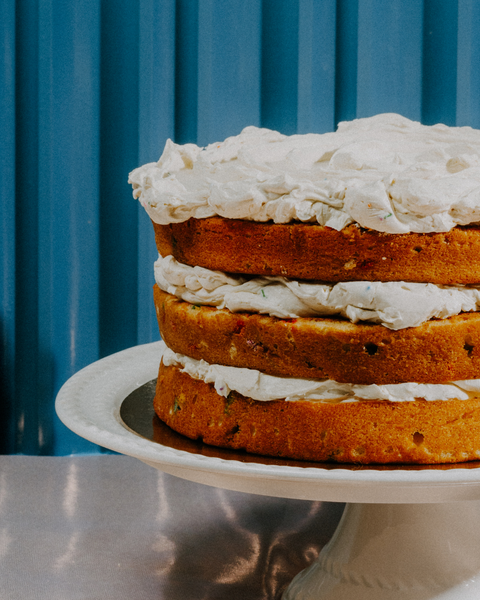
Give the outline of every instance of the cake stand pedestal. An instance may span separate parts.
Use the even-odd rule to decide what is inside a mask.
[[[480,596],[480,465],[476,463],[422,467],[368,467],[307,463],[252,456],[237,452],[206,447],[176,435],[159,423],[152,432],[151,401],[155,376],[164,346],[161,342],[129,349],[96,362],[73,376],[60,390],[56,403],[57,412],[62,421],[76,433],[97,444],[137,458],[157,469],[188,480],[227,489],[279,497],[348,503],[336,533],[314,563],[295,577],[283,595],[283,600],[477,600]]]
[[[334,536],[312,565],[296,576],[283,596],[283,600],[459,600],[472,600],[480,598],[480,536],[479,525],[480,507],[478,501],[445,504],[348,504]]]

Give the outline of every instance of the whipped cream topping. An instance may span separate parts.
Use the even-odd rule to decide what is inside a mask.
[[[256,312],[282,318],[292,318],[340,315],[355,323],[362,321],[377,323],[394,330],[417,326],[433,318],[446,318],[464,312],[480,310],[480,287],[440,286],[429,283],[354,281],[334,284],[293,281],[280,276],[259,277],[248,279],[199,267],[193,267],[179,263],[172,256],[160,257],[154,265],[156,283],[162,290],[190,303],[228,309],[233,312]]]
[[[178,145],[169,140],[159,161],[135,169],[129,177],[134,197],[139,199],[153,221],[163,224],[219,215],[226,218],[285,223],[295,220],[318,223],[339,230],[354,222],[363,227],[390,233],[423,233],[448,231],[457,225],[480,222],[480,132],[469,127],[425,126],[396,114],[382,114],[373,117],[340,123],[335,133],[286,136],[267,129],[248,127],[238,135],[203,148],[194,144]]]
[[[332,380],[312,380],[296,378],[287,378],[271,376],[252,369],[214,365],[176,353],[167,348],[163,355],[163,363],[167,366],[174,365],[195,379],[214,384],[215,389],[218,394],[225,397],[233,390],[245,396],[259,401],[268,401],[284,399],[288,401],[303,400],[337,403],[342,402],[354,402],[372,400],[385,400],[395,402],[423,399],[428,401],[456,399],[465,400],[480,394],[480,380],[457,381],[444,384],[425,384],[411,383],[380,385],[360,385],[336,382]]]

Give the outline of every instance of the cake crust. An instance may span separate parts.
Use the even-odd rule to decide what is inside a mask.
[[[174,351],[208,363],[256,369],[271,375],[320,379],[328,378],[339,382],[362,384],[387,384],[409,382],[434,383],[477,378],[480,371],[480,313],[465,313],[443,320],[432,320],[418,327],[392,331],[380,325],[354,324],[344,320],[328,318],[304,318],[285,320],[263,315],[246,313],[232,313],[228,310],[205,306],[195,306],[161,290],[154,285],[154,298],[160,333],[167,345]]]
[[[445,233],[407,234],[389,234],[361,228],[353,224],[340,231],[310,223],[295,223],[279,224],[211,217],[164,225],[153,223],[157,248],[162,256],[172,255],[180,263],[233,273],[263,275],[282,275],[290,278],[333,282],[363,280],[426,282],[447,285],[472,284],[480,282],[480,227],[456,227]]]
[[[201,439],[211,445],[245,450],[252,453],[305,460],[358,463],[362,464],[413,463],[426,464],[460,462],[480,459],[480,397],[467,400],[395,402],[379,401],[334,404],[304,401],[288,402],[284,401],[258,402],[232,391],[226,399],[216,393],[213,385],[196,380],[173,366],[165,367],[162,362],[159,370],[154,408],[159,418],[176,431],[192,439]]]

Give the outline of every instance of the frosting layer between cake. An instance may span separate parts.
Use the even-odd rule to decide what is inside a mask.
[[[345,402],[375,400],[386,400],[394,402],[413,401],[420,399],[432,401],[456,399],[465,400],[480,393],[480,379],[451,382],[444,384],[420,384],[411,382],[399,384],[375,385],[357,385],[326,380],[314,380],[273,376],[262,373],[258,370],[217,365],[212,365],[203,360],[196,360],[184,355],[178,354],[167,348],[162,359],[165,366],[176,366],[193,378],[208,383],[213,383],[218,394],[226,398],[232,390],[257,401],[272,401],[282,399],[287,401],[304,400],[328,402]]]
[[[256,312],[282,318],[291,318],[339,315],[348,319],[353,323],[364,321],[381,324],[389,329],[396,330],[418,326],[433,318],[446,318],[464,312],[480,310],[480,287],[442,286],[426,283],[363,281],[346,282],[334,284],[293,281],[280,276],[245,278],[199,267],[193,267],[179,263],[171,256],[159,257],[154,266],[156,284],[164,291],[193,304],[208,305],[228,309],[233,312]]]

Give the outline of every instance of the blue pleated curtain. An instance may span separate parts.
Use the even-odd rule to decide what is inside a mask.
[[[99,358],[134,345],[159,339],[151,298],[155,249],[150,222],[132,197],[126,176],[137,165],[158,159],[167,138],[204,145],[235,134],[248,125],[266,126],[287,134],[333,131],[339,121],[393,111],[427,124],[468,125],[480,128],[480,2],[473,0],[1,0],[0,5],[0,98],[1,346],[0,453],[64,454],[101,451],[67,430],[54,415],[54,394],[73,373]]]

